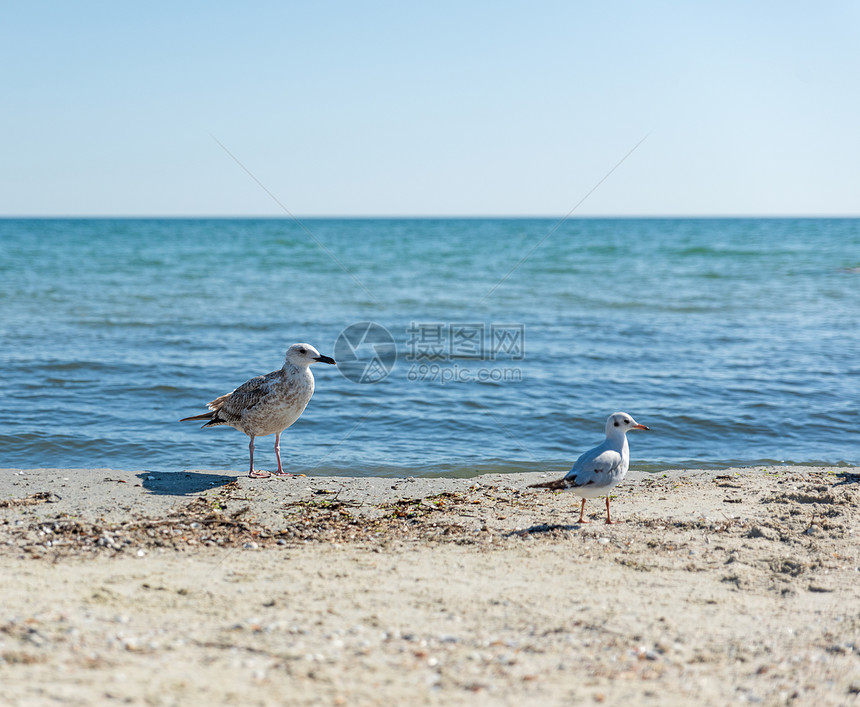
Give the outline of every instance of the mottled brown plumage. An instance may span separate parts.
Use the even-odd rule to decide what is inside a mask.
[[[313,395],[314,389],[314,379],[309,367],[313,362],[336,363],[329,357],[320,355],[316,349],[308,344],[295,344],[287,351],[284,365],[281,369],[250,379],[230,393],[220,396],[208,404],[209,412],[185,418],[180,421],[208,420],[202,427],[228,425],[249,435],[250,468],[249,475],[253,477],[269,476],[268,472],[255,472],[253,466],[254,437],[275,434],[275,449],[278,465],[278,475],[285,475],[281,465],[279,440],[281,433],[299,418]]]

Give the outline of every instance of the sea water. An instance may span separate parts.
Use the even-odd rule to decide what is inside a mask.
[[[633,469],[718,468],[734,465],[860,464],[860,219],[281,219],[14,219],[0,220],[0,467],[100,467],[160,471],[247,469],[247,437],[228,427],[203,430],[178,418],[205,411],[205,404],[251,377],[279,368],[289,344],[305,341],[340,359],[340,367],[315,364],[316,392],[302,418],[281,437],[285,468],[298,473],[411,476],[527,470],[565,471],[581,452],[602,441],[605,417],[621,409],[652,429],[630,435]],[[255,460],[260,469],[274,467],[273,437],[257,438]]]

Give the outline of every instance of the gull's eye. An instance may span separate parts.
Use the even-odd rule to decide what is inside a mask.
[[[303,348],[299,350],[299,352],[301,355],[305,355],[307,353],[306,349]]]
[[[624,424],[630,424],[630,420],[626,419],[624,419]]]

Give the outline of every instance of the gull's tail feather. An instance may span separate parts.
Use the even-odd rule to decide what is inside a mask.
[[[180,420],[180,422],[185,421],[204,420],[205,419],[213,421],[206,424],[217,424],[224,421],[223,420],[219,420],[217,416],[222,407],[223,407],[233,394],[233,392],[221,396],[206,405],[210,411],[199,415],[184,418]]]
[[[188,421],[205,420],[203,419],[210,420],[213,418],[216,413],[213,411],[212,411],[198,415],[184,418],[181,419],[180,422]]]
[[[229,423],[219,416],[220,410],[216,409],[206,413],[181,419],[180,422],[191,421],[208,420],[205,424],[201,426],[201,429],[206,427],[213,426],[227,425]]]
[[[179,422],[187,422],[190,420],[209,420],[201,429],[204,427],[208,427],[211,425],[216,425],[223,424],[219,421],[215,420],[215,416],[218,414],[218,410],[210,410],[209,412],[205,412],[201,415],[193,415],[190,417],[183,417]]]
[[[180,422],[187,421],[208,420],[202,427],[225,425],[231,424],[221,416],[222,409],[231,398],[235,391],[221,396],[207,404],[209,412],[181,419]]]
[[[577,485],[570,480],[565,478],[561,478],[552,481],[529,485],[528,488],[545,488],[555,490],[567,489]]]

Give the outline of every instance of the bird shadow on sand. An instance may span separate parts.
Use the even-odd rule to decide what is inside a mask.
[[[581,530],[582,524],[570,524],[566,525],[556,524],[540,524],[523,529],[512,531],[506,534],[506,537],[533,535],[544,533],[550,533],[554,531],[568,531]]]
[[[840,486],[850,484],[860,484],[860,474],[853,473],[847,472],[843,472],[836,475],[842,479],[833,486]]]
[[[238,476],[232,475],[188,472],[158,473],[148,472],[143,472],[136,475],[141,481],[142,487],[151,493],[161,495],[187,496],[211,489],[226,485],[237,480]]]

